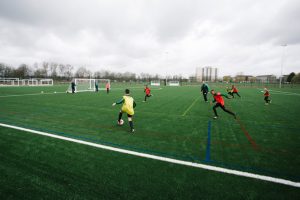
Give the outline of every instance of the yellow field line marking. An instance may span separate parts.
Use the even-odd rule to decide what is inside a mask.
[[[188,107],[182,115],[183,116],[185,116],[188,112],[200,98],[200,96],[194,100],[192,104]]]

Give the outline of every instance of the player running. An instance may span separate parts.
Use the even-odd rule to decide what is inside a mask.
[[[270,105],[268,104],[272,102],[271,101],[270,98],[269,100],[270,94],[267,88],[264,88],[264,95],[265,105]]]
[[[121,125],[122,125],[121,120],[122,122],[122,117],[123,113],[127,113],[128,119],[129,124],[131,129],[131,132],[134,133],[133,121],[134,109],[136,106],[136,104],[134,100],[130,95],[130,90],[128,89],[125,90],[125,95],[118,101],[117,102],[112,104],[112,106],[115,106],[117,104],[123,104],[121,109],[119,113],[118,120],[118,124]]]
[[[227,95],[228,93],[231,97],[232,95],[232,98],[234,98],[233,94],[233,90],[228,87],[227,85],[226,87]]]
[[[152,96],[151,91],[151,89],[146,85],[144,91],[145,93],[145,97],[143,102],[146,102],[148,100],[146,99]]]
[[[241,97],[238,92],[237,88],[233,85],[232,86],[232,95],[234,99],[234,94],[236,94],[240,97]]]
[[[217,102],[216,103],[213,107],[213,110],[215,115],[214,119],[217,119],[218,117],[218,115],[216,109],[217,107],[221,107],[223,110],[224,111],[234,116],[235,120],[236,119],[236,115],[232,111],[228,110],[225,108],[225,104],[224,100],[222,96],[223,96],[229,99],[230,98],[226,95],[222,94],[219,92],[216,93],[214,90],[211,90],[211,94],[212,94],[214,99],[213,102],[213,103]]]
[[[205,102],[208,102],[207,97],[207,95],[209,91],[209,87],[203,80],[203,83],[201,87],[201,91],[203,94],[203,95]]]

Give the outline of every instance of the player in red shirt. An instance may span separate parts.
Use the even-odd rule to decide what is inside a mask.
[[[267,88],[264,88],[264,99],[266,103],[264,104],[266,105],[270,105],[268,104],[272,102],[271,101],[270,98],[269,100],[270,94]]]
[[[105,87],[106,87],[107,94],[109,94],[110,88],[110,84],[111,83],[107,82]]]
[[[234,94],[236,94],[240,97],[241,97],[238,92],[237,88],[233,85],[232,86],[232,95],[234,99]]]
[[[235,120],[236,118],[236,114],[231,111],[225,108],[225,104],[224,100],[222,96],[223,96],[229,99],[230,98],[226,95],[222,94],[219,92],[216,93],[214,90],[211,90],[211,94],[213,95],[213,99],[214,97],[213,103],[215,102],[217,103],[213,106],[213,110],[215,115],[214,119],[217,119],[218,117],[218,115],[216,109],[217,107],[221,107],[223,110],[224,111],[234,116]]]
[[[143,102],[146,102],[148,100],[146,99],[152,96],[151,91],[151,89],[146,85],[144,91],[145,93],[145,97]]]

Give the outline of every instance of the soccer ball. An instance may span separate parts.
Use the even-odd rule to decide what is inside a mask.
[[[42,90],[41,93],[44,93]]]
[[[122,119],[119,121],[117,121],[118,125],[121,126],[124,124],[124,120]]]

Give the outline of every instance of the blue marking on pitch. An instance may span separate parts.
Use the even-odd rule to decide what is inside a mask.
[[[211,137],[211,121],[208,121],[208,132],[207,141],[206,152],[205,161],[208,162],[210,161],[210,151]]]

